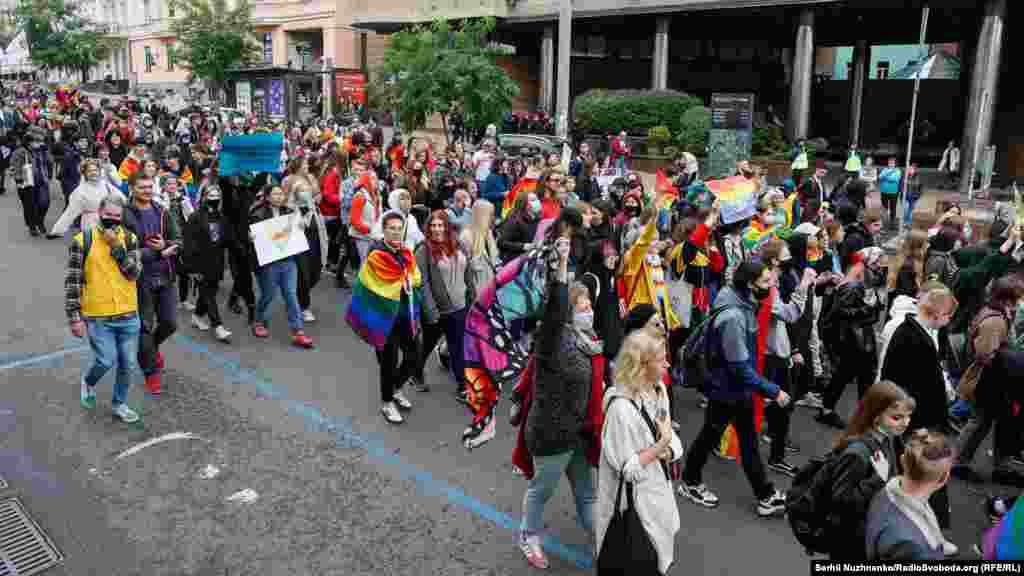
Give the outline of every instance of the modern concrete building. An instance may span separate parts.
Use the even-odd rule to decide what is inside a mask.
[[[494,16],[500,21],[495,40],[516,46],[516,55],[502,62],[523,88],[517,106],[553,110],[556,83],[567,75],[570,97],[592,88],[669,88],[683,90],[709,100],[711,92],[754,92],[761,111],[769,106],[785,115],[790,138],[824,136],[843,144],[869,139],[900,139],[885,128],[909,119],[913,82],[887,82],[881,87],[869,79],[870,46],[912,44],[918,41],[923,6],[930,6],[927,44],[960,43],[964,65],[960,80],[939,82],[922,93],[921,117],[936,126],[935,139],[959,139],[967,172],[974,166],[974,151],[991,142],[997,146],[997,171],[1004,176],[1024,176],[1024,108],[1018,108],[1009,81],[1023,64],[1008,57],[1018,40],[1007,29],[1012,13],[1024,12],[1024,4],[1004,0],[913,0],[894,2],[839,0],[573,0],[570,62],[557,62],[556,46],[559,3],[548,0],[393,0],[386,3],[352,0],[350,21],[356,28],[384,32],[440,17]],[[852,80],[827,80],[835,62],[815,63],[820,48],[854,46]]]

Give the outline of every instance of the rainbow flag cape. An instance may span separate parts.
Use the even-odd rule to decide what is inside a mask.
[[[410,322],[414,332],[419,319],[419,290],[423,283],[412,252],[406,248],[399,257],[385,250],[374,250],[369,253],[360,271],[352,291],[352,298],[346,316],[346,321],[359,337],[379,351],[383,349],[392,329],[400,318]],[[403,281],[408,281],[413,289],[409,299],[410,311],[400,311]]]
[[[771,315],[772,303],[776,296],[777,288],[772,288],[772,294],[762,302],[757,315],[758,324],[756,362],[757,372],[763,376],[765,367],[765,353],[767,344],[768,326]],[[731,423],[722,436],[719,447],[720,454],[739,461],[739,441],[734,427]],[[753,393],[753,402],[755,429],[758,438],[760,437],[764,412],[764,398],[758,393]]]
[[[539,181],[535,178],[523,178],[512,188],[503,201],[501,214],[501,218],[505,219],[512,210],[519,193],[525,190],[526,194],[537,192]]]
[[[1008,561],[1013,560],[1024,560],[1024,511],[1022,511],[1022,499],[1018,498],[1015,504],[1000,521],[997,525],[986,532],[983,537],[982,549],[984,560]]]
[[[705,185],[720,202],[722,223],[731,224],[751,217],[756,213],[757,195],[759,184],[757,180],[750,180],[739,175],[724,179],[706,181]]]

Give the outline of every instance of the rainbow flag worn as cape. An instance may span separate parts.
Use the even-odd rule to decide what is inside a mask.
[[[381,249],[374,249],[369,253],[353,287],[351,303],[346,315],[346,321],[359,337],[379,351],[383,349],[397,320],[410,322],[413,333],[419,320],[419,299],[418,294],[422,284],[421,277],[412,253],[408,248],[403,248],[400,254]],[[409,310],[400,310],[403,290],[407,291]]]
[[[770,296],[762,302],[759,308],[757,318],[758,325],[756,359],[756,368],[759,375],[764,375],[768,329],[768,325],[771,317],[772,304],[777,294],[777,288],[772,288]],[[731,423],[722,436],[719,447],[720,454],[739,461],[739,441],[734,427]],[[756,436],[760,436],[764,411],[764,398],[756,391],[753,395],[753,405]]]
[[[539,182],[536,178],[529,178],[527,177],[520,180],[509,192],[503,201],[501,217],[504,220],[512,210],[519,193],[525,190],[525,194],[536,193]]]
[[[998,524],[986,532],[983,537],[982,552],[985,560],[1009,561],[1024,560],[1024,510],[1022,510],[1024,499],[1018,498],[1014,505]]]

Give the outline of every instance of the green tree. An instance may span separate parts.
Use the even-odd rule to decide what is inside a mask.
[[[80,73],[83,82],[88,81],[88,70],[109,56],[113,41],[107,34],[106,26],[96,22],[82,11],[81,5],[70,0],[20,0],[14,12],[17,28],[25,30],[30,54],[33,64],[45,70],[55,70]]]
[[[454,107],[461,109],[466,127],[471,130],[478,130],[490,123],[499,123],[520,88],[496,62],[496,58],[507,53],[504,49],[490,42],[489,37],[495,26],[494,18],[475,18],[452,24],[445,20],[437,20],[429,25],[420,25],[401,30],[393,34],[373,84],[387,102],[397,110],[401,123],[410,130],[422,127],[430,115],[440,113],[447,133],[446,113]]]
[[[257,61],[260,56],[261,46],[256,37],[250,18],[251,9],[247,0],[239,0],[233,9],[229,8],[227,0],[172,0],[177,16],[170,27],[180,43],[175,53],[177,61],[189,72],[189,81],[198,79],[206,82],[213,93],[218,95],[226,79],[228,68],[248,65]]]

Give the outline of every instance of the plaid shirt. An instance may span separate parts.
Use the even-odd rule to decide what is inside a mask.
[[[69,249],[69,257],[65,275],[65,310],[70,324],[81,320],[81,293],[85,283],[84,262],[84,246],[76,241],[71,241]],[[121,272],[128,279],[137,280],[141,273],[141,253],[136,236],[125,229],[126,237],[125,245],[118,245],[112,248],[111,253]],[[98,227],[95,231],[99,233]]]

